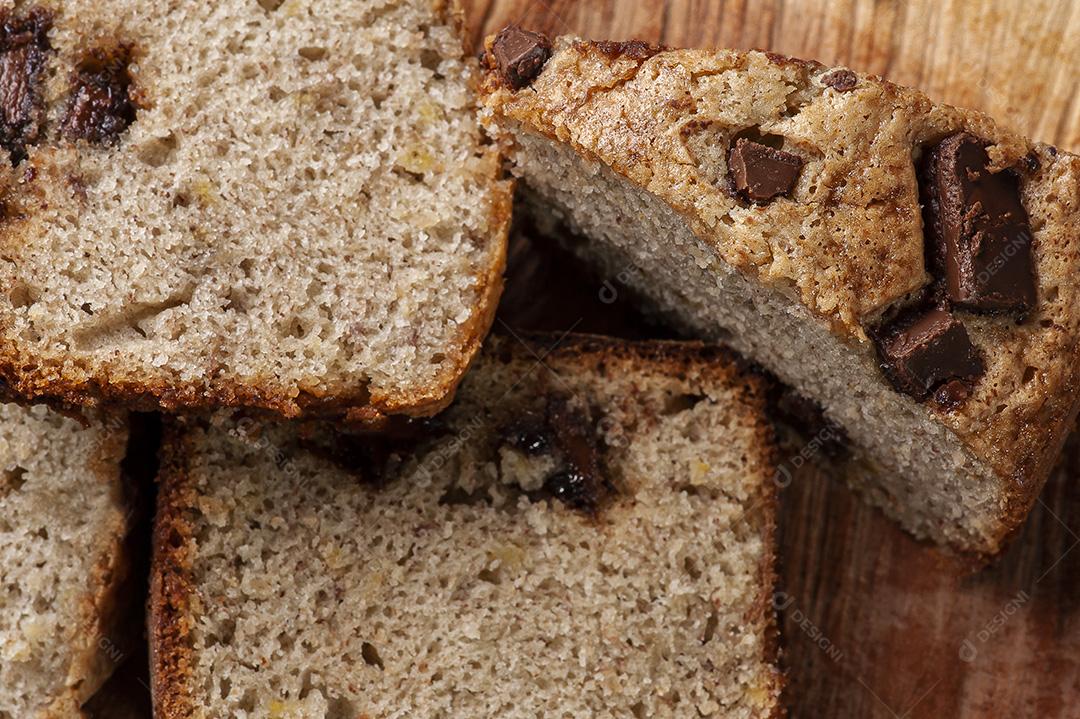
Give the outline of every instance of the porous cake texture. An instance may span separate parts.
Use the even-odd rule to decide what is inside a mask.
[[[553,337],[522,344],[511,338],[493,338],[448,411],[413,435],[399,427],[393,441],[235,422],[210,426],[192,421],[174,426],[166,449],[155,541],[151,627],[156,715],[165,719],[185,717],[778,717],[780,683],[772,602],[775,505],[773,447],[758,380],[735,368],[727,355],[698,345],[626,344],[586,337],[569,338],[552,350]]]
[[[1080,339],[1080,236],[1080,157],[1020,137],[984,115],[935,103],[918,92],[848,70],[761,52],[673,50],[646,45],[545,38],[511,27],[487,43],[484,97],[490,126],[505,143],[536,217],[578,233],[570,248],[645,300],[652,311],[694,336],[725,341],[816,403],[850,436],[859,469],[850,477],[854,486],[914,534],[978,556],[994,555],[1026,516],[1077,413]]]
[[[124,583],[130,572],[125,540],[132,522],[130,495],[120,472],[129,433],[125,417],[98,418],[88,428],[39,406],[32,409],[0,404],[0,716],[4,719],[69,719],[82,716],[79,708],[108,678],[128,650],[121,633]]]
[[[289,416],[389,413],[428,414],[445,405],[486,332],[500,291],[509,209],[509,185],[501,180],[497,153],[481,138],[474,101],[475,61],[464,54],[460,19],[452,4],[441,0],[239,0],[177,3],[158,0],[46,0],[0,4],[0,57],[6,81],[0,89],[3,211],[0,233],[0,375],[9,394],[79,406],[115,403],[149,410],[242,406]]]

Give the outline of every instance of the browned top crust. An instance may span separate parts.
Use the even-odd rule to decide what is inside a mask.
[[[867,333],[886,313],[930,285],[915,167],[925,147],[959,131],[987,140],[992,171],[1012,168],[1020,174],[1023,202],[1031,220],[1038,291],[1038,303],[1021,323],[1009,317],[963,313],[963,320],[976,345],[985,350],[986,371],[972,395],[957,411],[928,407],[973,453],[1016,487],[1003,513],[1018,522],[1030,505],[1076,415],[1080,388],[1080,283],[1080,157],[1023,138],[980,113],[934,103],[923,94],[874,77],[767,53],[724,50],[669,50],[643,58],[571,38],[561,38],[544,70],[527,89],[510,93],[490,71],[484,86],[484,100],[494,120],[566,143],[586,158],[598,161],[671,205],[723,261],[802,304],[858,352],[874,353]],[[717,171],[717,155],[745,133],[758,137],[782,137],[784,148],[798,152],[806,162],[790,195],[759,206],[738,201]]]

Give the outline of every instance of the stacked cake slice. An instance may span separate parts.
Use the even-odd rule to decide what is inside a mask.
[[[978,555],[994,555],[1027,515],[1072,425],[1080,399],[1080,282],[1080,158],[1019,137],[980,114],[933,103],[920,93],[853,72],[762,52],[671,50],[640,44],[556,40],[511,27],[487,42],[485,100],[493,129],[503,137],[535,215],[550,226],[566,226],[585,238],[571,247],[609,278],[619,277],[660,316],[698,337],[723,340],[823,407],[827,417],[845,429],[860,462],[852,484],[915,534]]]
[[[155,543],[151,622],[155,705],[158,717],[529,717],[542,716],[769,717],[778,715],[779,680],[772,608],[775,496],[772,438],[762,416],[762,392],[755,378],[735,369],[726,354],[692,345],[622,343],[573,337],[538,361],[553,340],[524,346],[511,339],[492,341],[447,413],[414,437],[399,427],[396,441],[243,423],[175,425],[167,443]]]
[[[39,719],[78,717],[80,707],[105,681],[128,650],[120,631],[129,619],[120,615],[133,588],[124,583],[130,572],[125,540],[132,524],[132,502],[120,470],[129,432],[122,418],[104,418],[85,428],[42,407],[29,409],[4,404],[0,408],[0,718]]]
[[[176,411],[227,406],[255,408],[287,416],[389,413],[430,414],[445,405],[489,327],[501,286],[510,199],[495,150],[482,139],[471,89],[474,63],[463,51],[460,19],[446,2],[425,0],[167,2],[162,0],[68,0],[61,3],[6,3],[0,13],[0,57],[5,79],[0,95],[0,186],[4,199],[0,230],[0,378],[11,395],[81,406],[111,404]]]

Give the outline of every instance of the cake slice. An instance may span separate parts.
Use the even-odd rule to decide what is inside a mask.
[[[975,555],[992,556],[1028,514],[1078,409],[1080,319],[1080,157],[1020,137],[978,113],[933,103],[920,93],[850,71],[760,52],[664,49],[643,44],[556,40],[511,27],[487,42],[484,100],[492,127],[507,142],[527,202],[539,218],[579,234],[570,246],[616,284],[645,299],[651,310],[694,336],[727,342],[815,403],[849,435],[860,467],[852,484],[914,534]]]
[[[128,432],[125,420],[112,417],[85,428],[42,407],[30,409],[0,404],[0,717],[15,719],[65,719],[81,716],[80,707],[109,676],[127,649],[121,635],[124,581],[129,570],[124,541],[131,523],[130,500],[121,473]]]
[[[0,375],[9,394],[78,406],[118,404],[147,410],[239,406],[290,416],[388,413],[427,414],[445,406],[488,328],[500,290],[510,196],[494,148],[484,143],[475,113],[475,59],[465,56],[459,15],[446,0],[229,0],[225,2],[167,2],[163,0],[3,2],[0,12],[0,54],[5,80],[0,91],[0,189],[4,197],[0,247]]]
[[[205,426],[192,421],[174,426],[164,454],[151,593],[151,644],[155,716],[166,719],[193,717],[534,717],[538,716],[777,717],[780,684],[772,603],[775,502],[773,447],[757,379],[735,369],[727,355],[694,344],[625,344],[584,337],[519,341],[506,337],[492,340],[448,411],[412,437],[399,426],[392,441],[251,424]]]

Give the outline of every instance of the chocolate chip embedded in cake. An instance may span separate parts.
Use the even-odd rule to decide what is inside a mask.
[[[130,48],[122,46],[111,50],[99,49],[91,50],[77,68],[73,76],[70,103],[61,125],[61,131],[64,137],[70,140],[86,140],[90,142],[101,143],[114,141],[135,120],[136,110],[131,97],[131,79],[128,69],[130,61]]]
[[[1027,214],[1021,200],[1018,176],[1010,170],[991,172],[985,142],[968,133],[957,133],[943,140],[929,154],[922,173],[927,232],[937,269],[943,275],[948,299],[958,306],[974,310],[1024,313],[1036,304],[1036,286],[1031,233]]]
[[[747,200],[755,202],[766,202],[778,196],[789,194],[793,188],[803,165],[803,161],[799,156],[739,137],[730,153],[729,164],[734,188],[738,194]]]
[[[540,74],[551,55],[552,47],[549,39],[544,35],[524,30],[515,25],[509,25],[498,34],[492,46],[492,52],[501,76],[508,85],[516,90],[526,87]]]
[[[853,71],[846,69],[837,69],[827,73],[820,78],[822,84],[839,92],[847,92],[852,90],[858,85],[858,77]]]
[[[937,307],[927,311],[901,317],[879,335],[877,346],[886,375],[898,390],[921,400],[925,399],[937,390],[957,382],[970,387],[984,373],[984,365],[964,326],[945,308]],[[947,391],[950,400],[943,404],[954,405],[963,395],[957,386],[950,386]]]
[[[551,444],[550,431],[547,426],[545,420],[535,413],[529,411],[504,430],[506,438],[511,446],[528,456],[536,456],[549,451]]]
[[[46,116],[43,88],[48,58],[52,51],[47,35],[52,23],[50,12],[35,7],[23,16],[17,16],[8,11],[0,12],[0,146],[9,152],[12,165],[16,165],[27,156],[27,147],[40,141]]]
[[[544,488],[569,507],[577,510],[595,513],[604,499],[611,493],[612,486],[604,477],[601,465],[598,440],[592,423],[585,412],[571,405],[568,399],[556,397],[549,401],[547,409],[547,422],[558,449],[569,466],[545,479]]]
[[[556,395],[549,398],[543,414],[528,411],[501,431],[503,442],[528,457],[551,454],[555,465],[543,479],[542,491],[572,509],[595,515],[606,499],[614,494],[614,485],[604,476],[596,427],[587,408],[578,407],[567,397]],[[544,495],[533,493],[531,497],[538,498]]]

